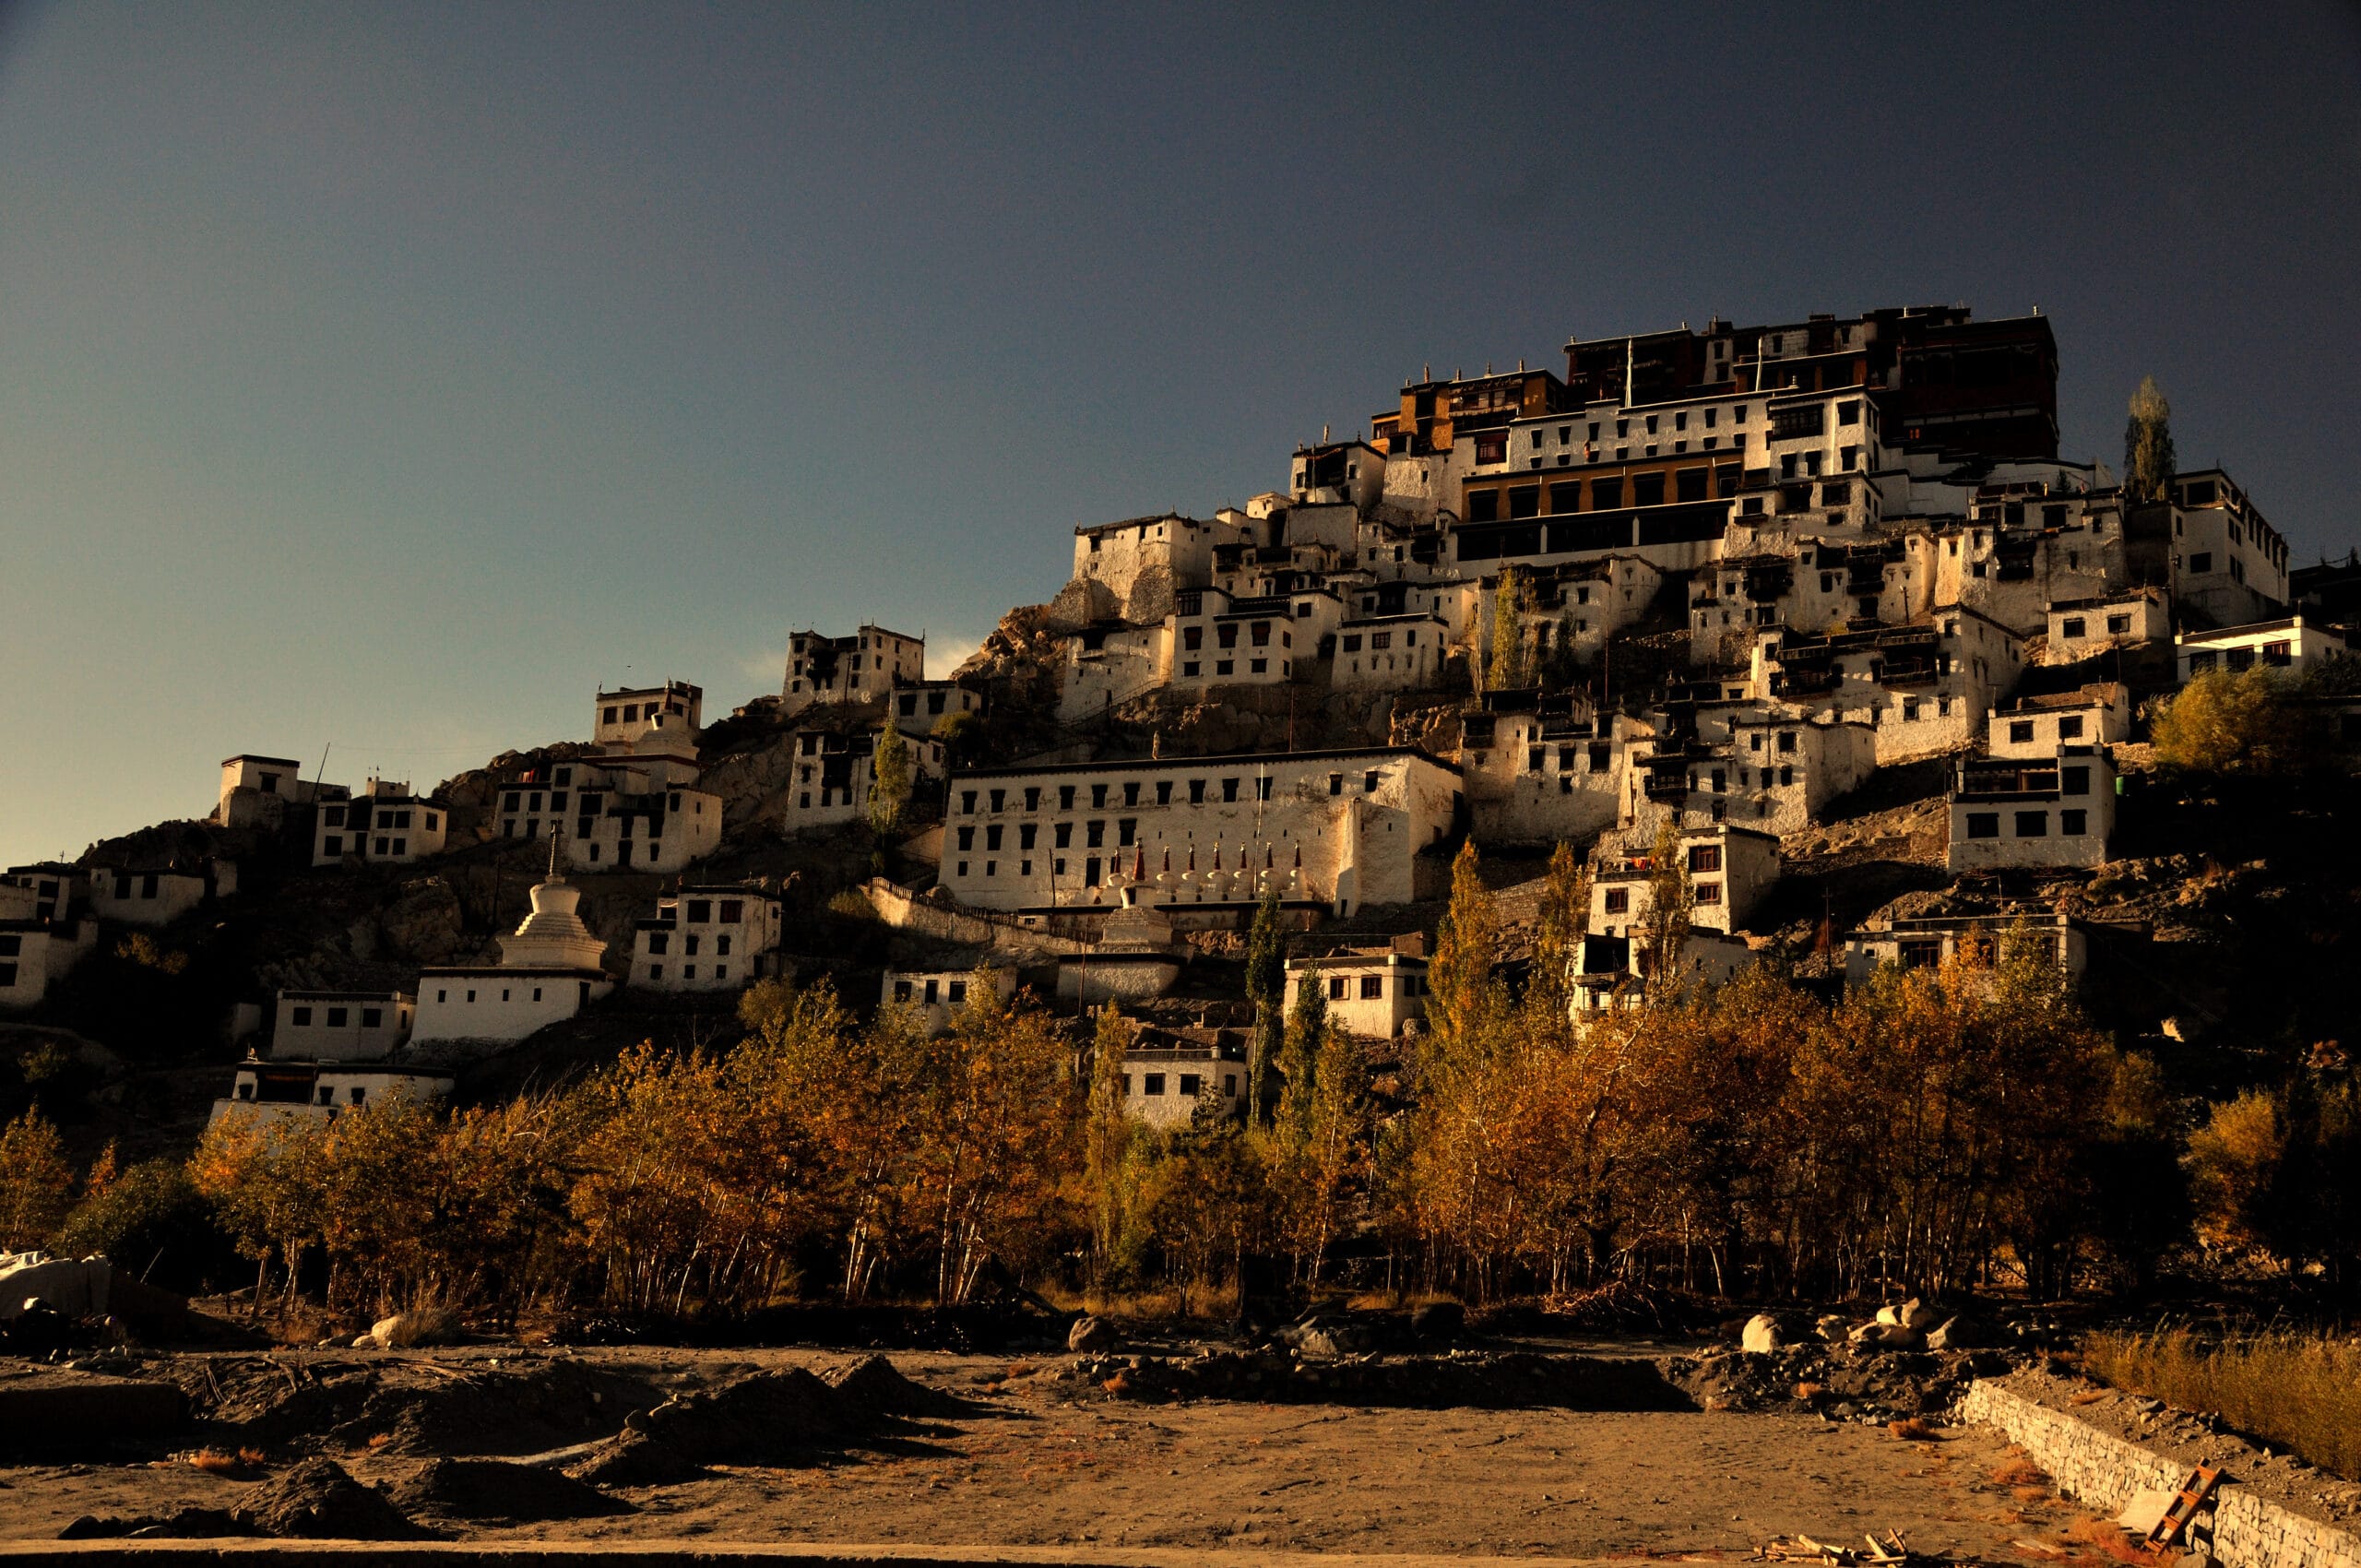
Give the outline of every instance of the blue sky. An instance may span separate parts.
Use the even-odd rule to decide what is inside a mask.
[[[673,676],[705,684],[711,717],[776,684],[789,630],[875,619],[964,653],[1006,608],[1055,591],[1076,523],[1233,503],[1278,483],[1296,441],[1359,424],[1418,369],[1558,362],[1567,335],[1943,301],[2055,317],[2066,447],[2118,462],[2125,398],[2142,373],[2165,384],[2184,464],[2224,462],[2307,558],[2361,543],[2351,488],[2361,325],[2361,23],[2351,6],[1651,7],[1022,8],[0,4],[0,862],[80,849],[94,838],[208,809],[221,756],[250,749],[431,783],[506,748],[582,736],[595,683]]]

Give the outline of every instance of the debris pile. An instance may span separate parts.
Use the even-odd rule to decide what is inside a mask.
[[[409,1515],[469,1523],[522,1524],[632,1512],[630,1504],[556,1470],[492,1459],[434,1458],[390,1490],[390,1501]]]
[[[1667,1382],[1656,1365],[1647,1360],[1505,1351],[1456,1350],[1442,1355],[1387,1356],[1370,1351],[1325,1356],[1300,1346],[1249,1351],[1209,1348],[1185,1359],[1144,1355],[1079,1357],[1055,1375],[1086,1390],[1097,1389],[1113,1396],[1151,1400],[1240,1399],[1276,1403],[1334,1403],[1431,1408],[1460,1407],[1496,1408],[1555,1408],[1623,1411],[1692,1408],[1689,1396]]]
[[[360,1483],[334,1460],[317,1456],[303,1460],[258,1486],[233,1513],[260,1534],[282,1538],[390,1540],[434,1538],[434,1533],[412,1522],[382,1494]]]
[[[822,1455],[908,1429],[909,1414],[940,1412],[945,1398],[909,1383],[882,1357],[871,1357],[836,1372],[825,1381],[801,1368],[750,1372],[710,1388],[678,1395],[628,1418],[622,1431],[595,1446],[567,1472],[581,1481],[605,1486],[668,1485],[697,1478],[711,1464],[785,1466],[813,1463]]]
[[[1697,1356],[1667,1357],[1661,1364],[1666,1377],[1709,1410],[1810,1412],[1833,1420],[1879,1424],[1946,1410],[1975,1378],[2006,1372],[2014,1364],[2009,1355],[1996,1350],[1940,1351],[1890,1348],[1881,1336],[1855,1338],[1841,1330],[1837,1340],[1809,1340],[1757,1349],[1764,1336],[1750,1334],[1750,1348],[1716,1348]]]

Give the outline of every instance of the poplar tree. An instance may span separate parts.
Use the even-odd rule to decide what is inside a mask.
[[[899,825],[911,793],[912,777],[909,749],[898,728],[890,719],[878,736],[872,759],[872,777],[867,813],[872,830],[880,839],[890,836]]]
[[[1285,936],[1281,925],[1281,902],[1275,886],[1266,892],[1250,928],[1246,963],[1246,990],[1255,1012],[1248,1067],[1250,1124],[1262,1124],[1267,1099],[1266,1079],[1275,1060],[1282,1028],[1285,977]]]
[[[1520,688],[1526,683],[1523,623],[1523,588],[1520,576],[1515,566],[1503,567],[1495,598],[1492,641],[1486,686],[1495,690]]]
[[[2166,500],[2170,481],[2177,463],[2169,426],[2170,406],[2153,376],[2145,376],[2130,400],[2125,443],[2125,470],[2122,482],[2127,503],[2139,504]]]

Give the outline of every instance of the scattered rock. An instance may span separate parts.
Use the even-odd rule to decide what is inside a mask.
[[[1781,1348],[1785,1342],[1783,1328],[1778,1319],[1769,1314],[1756,1314],[1744,1324],[1740,1341],[1742,1349],[1753,1353],[1768,1353]]]
[[[379,1348],[398,1348],[455,1343],[462,1329],[457,1313],[446,1308],[430,1306],[401,1313],[374,1323],[368,1337]]]
[[[1106,1319],[1091,1315],[1086,1315],[1077,1319],[1070,1329],[1067,1339],[1068,1351],[1086,1354],[1114,1350],[1120,1343],[1120,1336],[1114,1325]]]
[[[837,1394],[847,1418],[855,1425],[874,1425],[878,1417],[943,1417],[960,1413],[963,1405],[955,1397],[916,1383],[898,1372],[885,1356],[873,1354],[825,1374],[823,1380]]]
[[[568,1471],[578,1479],[599,1485],[664,1485],[694,1479],[709,1464],[787,1465],[806,1462],[844,1437],[848,1424],[837,1392],[802,1368],[753,1372],[709,1389],[678,1395],[651,1409],[631,1415],[623,1431],[605,1441]]]
[[[1972,1348],[1986,1343],[1987,1339],[1975,1321],[1964,1315],[1948,1318],[1928,1332],[1926,1338],[1927,1348],[1933,1350],[1952,1350]]]

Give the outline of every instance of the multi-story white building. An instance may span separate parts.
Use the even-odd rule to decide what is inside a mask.
[[[312,865],[324,866],[353,862],[370,864],[406,864],[444,851],[448,838],[448,804],[436,797],[414,795],[408,783],[370,778],[360,793],[346,800],[338,786],[321,786],[317,798]]]
[[[983,699],[980,694],[955,681],[924,681],[898,692],[893,699],[893,715],[906,734],[932,734],[945,720],[964,715],[982,716]]]
[[[1421,855],[1440,848],[1453,831],[1463,803],[1458,769],[1406,748],[1378,749],[1153,759],[979,770],[955,776],[951,787],[941,885],[960,901],[986,909],[1042,911],[1115,906],[1127,886],[1138,886],[1144,902],[1206,914],[1248,912],[1268,888],[1289,903],[1329,908],[1339,913],[1424,897],[1434,870],[1421,875]]]
[[[1680,832],[1674,849],[1686,894],[1692,930],[1740,931],[1781,877],[1779,845],[1776,836],[1724,823]],[[1626,937],[1644,929],[1654,910],[1656,875],[1655,845],[1628,838],[1619,845],[1602,841],[1595,853],[1588,934]]]
[[[2022,868],[2086,868],[2104,863],[2115,817],[2115,773],[2105,750],[2091,745],[2059,745],[2046,761],[2013,757],[1961,760],[1951,796],[1948,868],[1952,873]]]
[[[925,640],[865,624],[852,636],[830,637],[811,630],[793,634],[783,687],[783,712],[790,716],[821,703],[865,704],[885,700],[896,688],[923,681]]]
[[[2182,608],[2184,624],[2191,610],[2219,626],[2255,622],[2279,613],[2289,604],[2287,544],[2239,488],[2219,469],[2176,474],[2171,484],[2171,582],[2175,602]]]
[[[2175,639],[2178,677],[2183,685],[2199,674],[2219,670],[2235,674],[2258,667],[2296,677],[2328,659],[2349,651],[2343,635],[2333,628],[2310,623],[2299,616],[2177,635]]]
[[[606,944],[585,923],[578,913],[580,892],[553,872],[531,891],[531,912],[513,934],[500,940],[501,962],[492,966],[431,966],[421,971],[410,1043],[513,1042],[575,1016],[590,1002],[611,993],[614,983],[602,968]]]
[[[1900,626],[1882,625],[1813,636],[1781,628],[1764,632],[1757,639],[1745,687],[1747,695],[1869,728],[1879,766],[1964,747],[1978,739],[1984,715],[2016,684],[2023,669],[2023,639],[1976,612],[1953,604],[1940,608],[1920,623]]]
[[[535,839],[564,831],[564,864],[583,870],[676,873],[712,852],[719,845],[723,806],[719,795],[697,787],[701,770],[694,740],[681,719],[662,714],[631,743],[533,770],[501,788],[496,803],[502,838]]]
[[[780,812],[781,826],[789,833],[864,821],[874,787],[875,753],[884,727],[814,727],[794,731],[789,740],[792,773]],[[922,716],[913,719],[895,719],[908,752],[913,790],[934,788],[943,777],[945,761],[944,742],[933,737]]]
[[[1260,530],[1245,514],[1226,510],[1213,519],[1198,519],[1169,513],[1075,529],[1073,578],[1099,589],[1101,609],[1133,624],[1158,624],[1170,612],[1173,595],[1180,589],[1207,587],[1212,581],[1216,548],[1252,541]]]
[[[1791,706],[1741,701],[1699,706],[1693,730],[1684,733],[1667,720],[1655,738],[1633,737],[1625,778],[1622,826],[1651,835],[1661,822],[1683,828],[1726,822],[1781,835],[1823,820],[1831,804],[1866,780],[1877,765],[1875,733],[1866,723],[1805,716]]]
[[[381,1060],[393,1054],[409,1035],[416,1009],[416,996],[406,992],[281,990],[277,995],[269,1053],[273,1059],[300,1059],[326,1063]]]
[[[661,686],[599,691],[594,701],[594,742],[601,746],[628,747],[654,729],[683,730],[692,741],[702,728],[702,688],[684,682],[666,681]]]
[[[1291,1014],[1303,985],[1313,985],[1324,1000],[1331,1022],[1353,1034],[1379,1039],[1394,1039],[1408,1025],[1425,1018],[1428,961],[1424,955],[1391,948],[1373,951],[1347,951],[1286,961],[1285,1005]]]
[[[718,884],[687,886],[658,899],[655,916],[636,922],[629,983],[637,988],[669,992],[732,990],[781,973],[782,900],[766,888]]]
[[[1643,936],[1596,934],[1584,938],[1579,974],[1572,980],[1570,1010],[1579,1025],[1586,1016],[1641,1007],[1658,968],[1658,958]],[[1671,999],[1685,1000],[1702,988],[1723,985],[1759,960],[1745,939],[1707,927],[1693,927],[1681,941],[1675,960],[1676,975],[1667,991]]]
[[[1335,635],[1329,684],[1342,690],[1417,691],[1440,685],[1448,652],[1449,626],[1430,612],[1344,620]]]
[[[30,897],[21,906],[11,901],[12,917],[45,921],[64,921],[89,905],[89,874],[81,868],[61,862],[42,862],[11,867],[0,879],[0,886],[18,888]]]
[[[1462,715],[1460,759],[1475,831],[1480,842],[1537,843],[1583,838],[1615,826],[1622,814],[1626,778],[1635,740],[1654,734],[1645,723],[1621,714],[1595,714],[1588,704],[1567,694],[1545,697],[1532,691],[1485,693],[1477,708]]]

